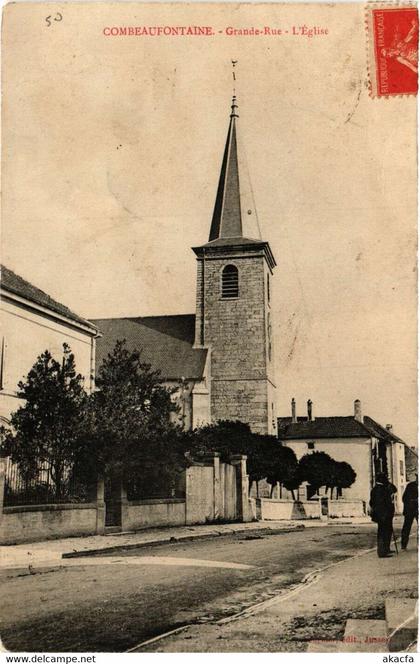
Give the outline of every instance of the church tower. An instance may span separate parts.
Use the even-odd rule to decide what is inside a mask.
[[[197,257],[197,285],[195,347],[208,348],[210,353],[210,406],[211,422],[221,419],[238,420],[249,423],[254,432],[264,434],[276,434],[274,363],[272,338],[271,299],[271,279],[276,263],[268,242],[262,240],[251,187],[247,173],[245,156],[239,141],[237,103],[233,96],[229,125],[208,243],[193,249]]]

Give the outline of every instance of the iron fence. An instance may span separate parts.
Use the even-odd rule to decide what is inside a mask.
[[[10,457],[5,460],[5,479],[4,506],[53,504],[90,502],[94,496],[94,489],[93,482],[80,479],[72,466],[67,466],[64,471],[60,482],[55,481],[51,465],[47,462],[40,463],[36,472],[29,478],[24,475],[17,464],[12,462]]]
[[[159,474],[149,473],[143,475],[126,481],[127,500],[161,499],[174,498],[185,498],[185,473],[170,473],[166,474],[161,472]]]

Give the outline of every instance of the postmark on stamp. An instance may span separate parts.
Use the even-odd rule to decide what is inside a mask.
[[[400,6],[376,3],[367,6],[366,13],[368,37],[368,48],[370,88],[371,96],[376,97],[384,97],[400,95],[416,95],[418,90],[418,53],[419,23],[417,6],[410,5]]]

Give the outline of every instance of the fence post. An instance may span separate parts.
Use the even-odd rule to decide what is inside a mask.
[[[220,453],[215,452],[203,458],[203,462],[207,465],[211,465],[213,472],[213,505],[211,521],[215,521],[220,517],[221,511],[220,484]]]
[[[329,505],[329,501],[328,496],[324,496],[319,499],[320,508],[320,519],[328,522],[330,510]]]
[[[188,466],[185,470],[185,524],[187,525],[193,523],[191,511],[192,505],[192,496],[193,478],[192,474],[193,474],[192,466]]]
[[[220,464],[220,454],[216,452],[213,457],[213,489],[214,511],[214,519],[215,521],[220,518],[221,514],[221,501]]]
[[[237,518],[241,521],[251,521],[252,519],[248,496],[248,477],[246,471],[246,464],[247,456],[241,454],[231,455],[230,460],[231,464],[236,467],[237,495]]]
[[[127,492],[126,488],[122,482],[121,485],[120,503],[121,525],[121,529],[124,531],[127,526],[128,522],[128,505]]]
[[[105,531],[105,489],[104,480],[101,476],[97,481],[96,494],[96,534],[100,534],[103,535]]]

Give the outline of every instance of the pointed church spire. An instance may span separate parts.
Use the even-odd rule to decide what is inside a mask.
[[[237,111],[238,107],[235,93],[232,99],[229,127],[223,157],[210,232],[209,241],[213,241],[222,238],[240,238],[261,239],[260,231],[253,198],[253,194],[249,179],[244,151],[241,149],[236,124],[239,117]]]

